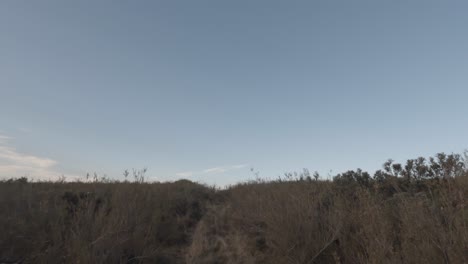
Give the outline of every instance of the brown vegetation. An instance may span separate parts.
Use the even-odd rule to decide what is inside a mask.
[[[383,169],[372,176],[360,170],[339,174],[331,181],[314,180],[307,171],[297,176],[289,174],[275,181],[257,181],[236,185],[222,191],[184,180],[171,183],[143,183],[141,176],[137,182],[109,182],[95,181],[91,183],[43,182],[30,183],[25,179],[11,180],[0,183],[0,262],[21,263],[468,263],[468,175],[464,161],[460,156],[439,154],[435,158],[410,160],[404,165],[386,162]]]

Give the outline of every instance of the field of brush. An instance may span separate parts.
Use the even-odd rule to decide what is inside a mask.
[[[398,263],[468,263],[468,174],[465,161],[461,156],[438,154],[435,158],[410,160],[403,165],[386,162],[383,169],[372,175],[359,170],[336,175],[332,181],[317,180],[307,174],[293,175],[273,181],[255,181],[239,184],[222,190],[183,180],[170,183],[120,182],[101,181],[87,182],[29,182],[24,178],[1,181],[0,186],[0,263]]]

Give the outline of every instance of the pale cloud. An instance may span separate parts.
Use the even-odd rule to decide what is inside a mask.
[[[176,173],[176,176],[181,177],[189,177],[193,175],[194,173],[190,171],[186,171],[188,172],[184,172]]]
[[[0,144],[5,143],[11,139],[12,138],[1,134],[0,135]]]
[[[0,178],[26,177],[37,180],[54,180],[58,179],[63,175],[53,168],[59,163],[53,159],[22,153],[21,153],[15,148],[8,144],[11,139],[10,137],[0,134]],[[76,176],[72,176],[71,179],[76,179]]]
[[[52,167],[58,163],[54,160],[46,158],[42,158],[35,156],[24,154],[18,153],[13,147],[0,146],[0,161],[4,161],[1,163],[14,164],[29,167],[34,167],[46,169]]]
[[[176,173],[176,176],[181,177],[188,177],[196,175],[216,174],[219,174],[234,170],[245,168],[249,165],[247,164],[238,164],[240,165],[220,166],[206,169],[196,172],[189,171],[185,172]]]
[[[223,173],[227,171],[227,168],[223,167],[213,167],[215,168],[211,168],[203,170],[202,173],[206,174],[217,173]]]
[[[248,167],[248,164],[238,164],[240,165],[235,165],[231,166],[231,169],[240,169]]]

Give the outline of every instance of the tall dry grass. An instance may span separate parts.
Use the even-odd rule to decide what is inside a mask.
[[[0,184],[0,225],[2,229],[0,236],[0,260],[33,263],[179,263],[183,262],[184,248],[190,243],[193,230],[206,211],[206,204],[214,199],[214,190],[197,184],[182,181],[177,183],[157,184],[125,183],[43,183],[4,182]]]
[[[372,189],[355,186],[345,190],[331,182],[301,182],[263,183],[238,186],[230,190],[227,204],[205,216],[195,231],[193,241],[189,251],[187,263],[215,263],[217,259],[226,260],[226,263],[468,263],[468,213],[467,209],[468,185],[468,177],[465,176],[428,186],[427,192],[399,192],[386,196]]]
[[[439,155],[429,160],[409,160],[405,166],[386,161],[383,169],[372,176],[360,170],[339,174],[331,181],[313,180],[308,173],[274,181],[254,181],[219,190],[184,180],[172,183],[143,183],[141,176],[133,182],[94,182],[88,183],[46,182],[30,183],[23,179],[0,182],[0,263],[9,263],[468,263],[468,173],[463,159],[456,155]]]

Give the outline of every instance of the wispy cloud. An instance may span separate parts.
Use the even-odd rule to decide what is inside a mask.
[[[231,169],[240,169],[245,168],[249,166],[248,164],[241,164],[237,165],[234,165],[229,168]]]
[[[189,177],[193,175],[194,173],[190,171],[186,171],[188,172],[182,172],[176,173],[176,176],[181,177]]]
[[[0,135],[0,144],[5,143],[11,139],[12,138],[1,134]]]
[[[13,147],[0,146],[0,160],[9,164],[14,164],[22,166],[40,168],[45,169],[54,166],[57,162],[54,160],[46,158],[42,158],[35,156],[24,154],[18,153]]]
[[[211,168],[203,170],[202,173],[206,174],[217,173],[223,173],[227,171],[227,168],[225,167],[213,167],[215,168]]]
[[[189,177],[197,175],[215,174],[219,174],[234,170],[245,168],[249,165],[247,164],[237,164],[239,165],[221,166],[210,168],[209,168],[199,171],[189,171],[176,173],[176,176],[181,177]]]
[[[27,176],[29,178],[39,180],[54,180],[59,178],[62,174],[58,172],[53,168],[59,163],[53,159],[22,153],[21,153],[7,143],[13,138],[0,134],[0,178],[7,178]]]

